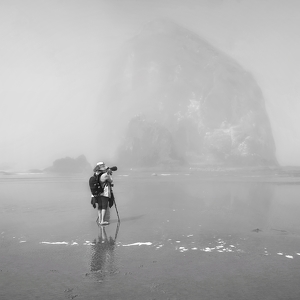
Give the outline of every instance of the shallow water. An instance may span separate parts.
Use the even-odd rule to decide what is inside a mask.
[[[86,176],[55,176],[32,174],[0,175],[0,299],[198,299],[299,299],[300,259],[300,182],[297,169],[278,172],[222,171],[193,171],[162,173],[130,171],[114,173],[116,203],[121,221],[119,225],[115,207],[110,210],[110,225],[103,228],[96,225],[97,213],[90,204],[90,195]]]

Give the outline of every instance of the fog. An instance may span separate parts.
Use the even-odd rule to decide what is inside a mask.
[[[300,123],[299,119],[300,103],[298,99],[300,95],[300,87],[298,83],[300,76],[300,38],[298,32],[300,24],[300,3],[295,0],[282,1],[278,0],[154,0],[85,0],[17,1],[4,0],[0,2],[0,34],[1,40],[0,55],[0,169],[13,169],[44,168],[52,164],[53,160],[67,156],[75,157],[84,154],[92,165],[99,160],[113,161],[116,145],[110,142],[109,134],[118,120],[114,119],[114,112],[106,109],[103,98],[111,65],[118,51],[124,42],[136,35],[144,24],[156,18],[168,18],[193,31],[217,48],[230,56],[253,75],[262,90],[271,124],[277,150],[277,159],[281,165],[300,165]],[[104,116],[112,117],[110,122],[103,122]],[[105,138],[101,141],[102,132]]]

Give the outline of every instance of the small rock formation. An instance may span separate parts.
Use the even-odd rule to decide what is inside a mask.
[[[92,167],[88,162],[85,156],[84,155],[80,155],[79,157],[75,159],[68,157],[58,159],[54,161],[52,166],[45,169],[44,170],[45,172],[62,173],[76,173],[91,172],[92,168]]]

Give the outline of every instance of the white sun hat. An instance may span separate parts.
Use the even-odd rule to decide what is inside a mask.
[[[94,172],[99,171],[104,171],[108,168],[105,164],[104,162],[98,162],[96,165],[95,169],[94,167]]]

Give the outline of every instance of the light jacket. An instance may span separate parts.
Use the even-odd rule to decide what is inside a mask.
[[[112,191],[111,189],[111,185],[113,182],[112,176],[106,173],[105,173],[100,176],[100,180],[103,190],[103,192],[99,195],[104,196],[110,198],[111,198]]]

